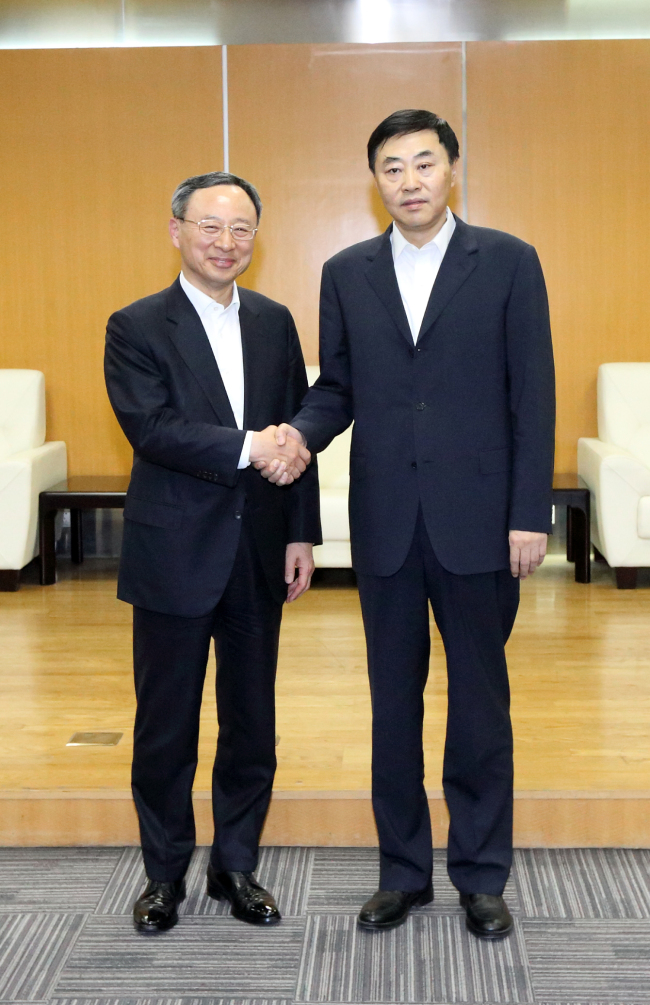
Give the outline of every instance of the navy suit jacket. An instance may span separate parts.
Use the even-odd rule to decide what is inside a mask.
[[[211,346],[198,315],[177,280],[170,288],[138,301],[112,315],[107,326],[105,371],[108,394],[119,422],[135,453],[124,513],[124,534],[117,595],[126,602],[154,611],[188,617],[203,616],[216,606],[230,575],[239,541],[244,505],[248,508],[258,551],[273,595],[281,603],[286,597],[284,563],[286,544],[293,541],[321,543],[317,470],[313,464],[296,483],[283,489],[270,484],[253,468],[237,469],[247,428],[257,430],[292,419],[307,389],[307,378],[295,325],[288,309],[255,292],[240,287],[240,312],[245,384],[244,430],[238,429]]]
[[[312,452],[318,452],[354,421],[350,465],[350,512],[353,565],[358,573],[389,576],[401,568],[411,544],[420,504],[431,543],[441,564],[454,574],[471,574],[509,567],[508,530],[551,531],[554,442],[554,373],[547,298],[540,262],[533,247],[506,233],[470,226],[456,218],[456,227],[436,279],[415,347],[400,295],[393,263],[390,232],[342,251],[324,265],[321,290],[320,377],[307,395],[293,424],[302,431]]]

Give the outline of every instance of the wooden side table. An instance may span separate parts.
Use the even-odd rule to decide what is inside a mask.
[[[43,586],[56,583],[55,517],[58,510],[69,509],[71,514],[71,559],[76,564],[83,562],[82,510],[105,508],[123,508],[130,479],[128,476],[73,476],[40,493],[39,503],[40,581]]]
[[[581,583],[589,583],[591,579],[590,503],[590,491],[586,484],[577,474],[555,474],[553,485],[553,502],[555,506],[566,505],[567,509],[567,560],[575,564],[575,581]]]

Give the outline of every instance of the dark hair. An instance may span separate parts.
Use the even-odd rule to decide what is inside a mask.
[[[394,112],[381,122],[372,133],[368,142],[368,161],[370,169],[374,174],[376,158],[379,148],[390,138],[394,136],[401,136],[425,130],[430,130],[436,133],[441,144],[447,152],[451,164],[459,159],[459,146],[457,138],[453,130],[446,121],[430,111],[414,109],[405,109]]]
[[[260,197],[255,187],[245,180],[233,174],[226,172],[213,172],[191,177],[180,183],[173,194],[171,206],[173,217],[183,219],[190,198],[195,191],[220,185],[233,185],[239,187],[249,196],[255,208],[258,223],[262,212],[262,205]]]

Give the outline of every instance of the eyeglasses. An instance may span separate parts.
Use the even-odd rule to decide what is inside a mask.
[[[202,234],[208,238],[215,239],[221,236],[225,230],[229,230],[233,239],[239,241],[248,241],[252,240],[257,232],[258,228],[252,228],[244,224],[225,225],[215,220],[210,218],[199,221],[193,221],[186,218],[178,217],[177,219],[182,222],[187,222],[197,226]]]

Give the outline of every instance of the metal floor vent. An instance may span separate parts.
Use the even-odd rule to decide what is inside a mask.
[[[114,746],[119,743],[123,735],[121,732],[75,732],[66,745],[67,746],[97,745],[104,746]]]

